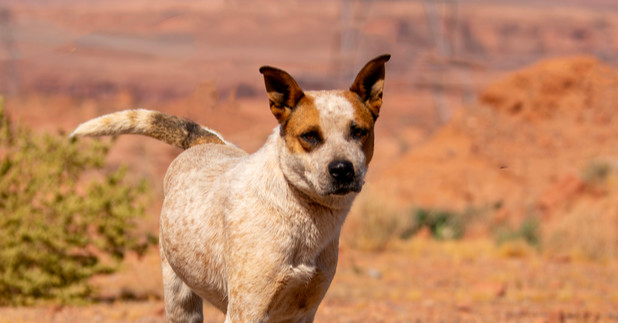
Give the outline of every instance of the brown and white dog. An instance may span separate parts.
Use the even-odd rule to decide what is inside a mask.
[[[150,136],[186,150],[173,161],[166,174],[164,184],[165,197],[160,220],[160,247],[163,271],[165,307],[168,322],[203,322],[202,300],[206,300],[226,314],[226,322],[312,322],[317,309],[331,282],[336,270],[340,229],[355,197],[361,190],[374,147],[374,125],[381,107],[386,63],[391,56],[383,55],[368,62],[359,73],[349,90],[313,91],[304,92],[290,75],[284,71],[266,66],[261,68],[270,102],[270,108],[279,123],[262,148],[251,155],[225,141],[220,135],[191,121],[149,110],[130,110],[109,114],[83,123],[73,132],[72,136],[95,136],[125,134],[140,134]]]

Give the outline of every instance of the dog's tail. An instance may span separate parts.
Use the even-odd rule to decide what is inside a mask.
[[[76,128],[70,137],[118,135],[123,134],[136,134],[148,136],[183,149],[187,149],[196,145],[208,143],[229,145],[230,143],[223,139],[221,135],[214,131],[200,125],[190,120],[166,114],[160,112],[141,109],[134,110],[126,110],[101,116],[83,123]]]

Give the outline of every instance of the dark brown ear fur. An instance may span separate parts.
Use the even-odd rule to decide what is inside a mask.
[[[367,106],[375,119],[378,117],[382,101],[383,88],[385,76],[385,68],[384,64],[390,59],[390,55],[386,54],[377,57],[367,63],[358,74],[350,89],[353,92],[357,93],[361,99]]]
[[[281,124],[285,121],[298,102],[304,97],[304,93],[295,80],[285,71],[269,66],[262,66],[259,71],[264,77],[265,85],[270,102],[270,107],[273,114]]]

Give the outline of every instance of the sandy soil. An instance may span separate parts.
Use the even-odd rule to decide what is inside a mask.
[[[512,252],[496,249],[492,241],[480,240],[461,242],[439,243],[421,237],[387,252],[369,253],[345,249],[341,251],[339,270],[330,290],[317,315],[315,322],[617,322],[618,312],[615,305],[618,300],[618,262],[557,261],[545,259],[529,249],[514,256]],[[0,322],[164,322],[164,311],[158,288],[160,284],[156,268],[156,255],[152,254],[135,263],[148,270],[130,269],[99,282],[107,285],[107,296],[134,293],[145,300],[116,300],[88,306],[42,306],[31,308],[0,308]],[[209,306],[205,306],[205,322],[222,322],[224,316]]]

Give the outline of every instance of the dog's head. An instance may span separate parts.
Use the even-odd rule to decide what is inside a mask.
[[[276,68],[265,66],[259,70],[263,74],[272,112],[280,124],[280,134],[281,138],[279,150],[280,164],[285,176],[292,185],[304,192],[315,197],[340,196],[360,192],[368,166],[373,154],[374,138],[374,124],[381,108],[385,69],[384,64],[390,59],[390,55],[382,55],[368,62],[358,74],[349,90],[315,91],[304,92],[293,78],[286,72]]]

